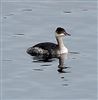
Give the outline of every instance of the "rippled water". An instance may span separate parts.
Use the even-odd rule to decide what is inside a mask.
[[[39,1],[27,2],[3,2],[2,5],[2,71],[2,80],[1,78],[2,84],[2,100],[55,100],[53,99],[60,100],[97,100],[97,8],[96,1],[81,2],[55,1],[47,1],[46,2],[42,1],[38,2]],[[67,59],[65,59],[65,67],[66,65],[65,73],[58,73],[58,59],[52,59],[51,61],[47,62],[33,60],[31,56],[26,53],[27,48],[37,43],[47,41],[56,42],[54,35],[55,29],[59,26],[64,27],[71,35],[71,37],[65,37],[64,41],[70,52]]]

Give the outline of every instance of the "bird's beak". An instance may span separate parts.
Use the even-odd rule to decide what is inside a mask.
[[[71,36],[72,35],[66,32],[64,32],[64,36],[65,35]]]

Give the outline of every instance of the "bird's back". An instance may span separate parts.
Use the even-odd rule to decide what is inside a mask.
[[[27,49],[27,53],[33,56],[37,56],[41,55],[45,58],[50,58],[54,56],[54,53],[56,46],[57,48],[57,44],[56,44],[49,42],[42,42],[44,43],[40,43],[33,46]]]

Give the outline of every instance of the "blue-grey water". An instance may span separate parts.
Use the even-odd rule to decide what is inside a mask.
[[[96,1],[81,1],[83,0],[75,1],[67,1],[53,0],[41,1],[43,0],[35,1],[29,1],[27,2],[23,1],[19,2],[19,0],[16,2],[8,2],[5,0],[5,2],[2,2],[2,18],[1,22],[2,28],[1,40],[2,44],[2,57],[1,76],[2,74],[1,80],[2,84],[1,85],[1,100],[97,100],[97,5]],[[33,60],[31,56],[26,53],[27,48],[36,44],[40,42],[50,41],[55,43],[56,42],[54,34],[55,29],[59,26],[65,28],[67,32],[71,33],[71,37],[66,37],[64,40],[65,43],[70,52],[67,59],[65,59],[65,66],[70,68],[65,69],[66,73],[60,73],[57,71],[58,67],[58,59],[55,59],[51,62],[37,62]]]

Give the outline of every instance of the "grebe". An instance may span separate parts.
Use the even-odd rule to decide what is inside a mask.
[[[57,41],[57,44],[49,42],[45,42],[37,44],[27,49],[27,53],[31,55],[32,56],[42,56],[43,59],[49,59],[54,58],[59,56],[57,55],[68,53],[68,50],[64,45],[63,41],[63,37],[67,35],[70,36],[70,34],[69,34],[65,31],[66,30],[60,27],[58,27],[55,32],[55,36]]]

